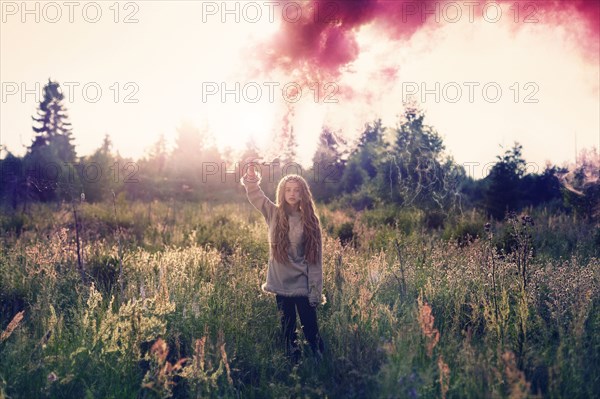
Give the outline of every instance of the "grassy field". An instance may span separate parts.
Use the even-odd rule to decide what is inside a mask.
[[[522,398],[526,397],[571,398],[600,397],[600,228],[565,215],[552,215],[540,210],[486,226],[486,219],[475,212],[447,217],[431,229],[429,216],[415,210],[380,209],[356,213],[318,205],[324,231],[324,290],[328,303],[318,308],[319,325],[327,346],[326,358],[318,364],[303,341],[304,355],[299,365],[292,366],[285,357],[279,340],[279,323],[274,297],[261,293],[260,286],[265,279],[268,248],[264,218],[246,202],[219,205],[166,202],[128,203],[121,199],[114,204],[34,205],[26,215],[4,213],[1,217],[0,297],[0,398],[196,398],[201,397],[292,398]],[[80,224],[76,232],[74,209]],[[77,234],[81,248],[78,262]]]

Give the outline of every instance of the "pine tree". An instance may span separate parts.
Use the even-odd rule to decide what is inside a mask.
[[[60,84],[49,79],[48,83],[44,87],[44,98],[40,103],[37,112],[37,117],[31,118],[40,125],[32,128],[37,134],[30,148],[32,153],[41,147],[48,146],[55,147],[56,154],[61,161],[66,162],[74,162],[76,158],[75,146],[72,143],[73,140],[71,123],[68,120],[67,110],[63,103],[64,96],[60,89]]]
[[[109,135],[105,135],[101,146],[90,156],[85,158],[81,164],[80,173],[82,173],[81,179],[83,184],[86,201],[93,202],[105,200],[112,198],[112,192],[117,190],[119,185],[123,184],[123,174],[112,153],[112,144]]]
[[[425,113],[414,104],[405,104],[405,111],[402,119],[395,132],[395,141],[391,144],[386,160],[379,163],[379,169],[383,173],[377,174],[378,190],[382,198],[405,205],[416,205],[423,208],[443,206],[436,198],[444,195],[445,169],[441,164],[444,147],[441,137],[433,127],[424,124]]]
[[[283,118],[283,125],[277,138],[278,148],[277,147],[278,160],[280,167],[285,169],[287,164],[298,163],[298,144],[292,122],[294,118],[294,112],[292,107],[288,106],[288,109]],[[294,173],[292,170],[290,173]]]
[[[498,162],[494,165],[489,174],[485,179],[489,184],[485,194],[485,202],[488,213],[496,219],[503,219],[507,211],[516,211],[520,208],[521,192],[521,179],[523,178],[526,163],[522,156],[522,147],[519,143],[514,143],[513,147],[505,152],[503,156],[497,156]]]
[[[203,147],[203,138],[198,128],[190,124],[185,123],[177,129],[177,134],[175,147],[171,155],[171,163],[174,175],[177,180],[185,181],[187,184],[191,184],[196,175],[201,168],[201,159],[200,154]]]
[[[43,201],[59,199],[72,199],[80,196],[81,184],[74,165],[77,158],[75,148],[72,143],[73,139],[71,124],[68,120],[67,110],[63,103],[64,97],[58,83],[49,79],[44,88],[44,96],[37,109],[37,116],[32,116],[34,123],[33,129],[36,135],[24,159],[28,187],[33,188],[31,195]]]
[[[308,175],[312,179],[311,188],[313,195],[319,200],[325,201],[329,200],[339,193],[339,185],[345,166],[345,148],[346,142],[329,130],[323,129],[319,137],[319,142],[312,160],[313,163]]]

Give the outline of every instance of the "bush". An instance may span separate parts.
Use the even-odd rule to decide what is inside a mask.
[[[354,240],[355,240],[355,234],[353,230],[354,226],[355,225],[351,222],[346,222],[342,224],[341,224],[337,230],[336,235],[339,239],[342,245],[346,245],[350,242]]]
[[[424,217],[423,223],[425,228],[429,230],[434,230],[441,229],[445,226],[446,217],[445,213],[439,210],[433,210],[429,211],[426,211]]]
[[[109,295],[118,282],[119,270],[119,260],[113,256],[107,255],[103,255],[98,258],[91,259],[86,266],[88,273],[100,292],[105,295]]]
[[[0,216],[0,230],[7,233],[15,233],[18,237],[21,233],[26,222],[26,218],[23,214],[17,213],[10,214],[5,214]]]

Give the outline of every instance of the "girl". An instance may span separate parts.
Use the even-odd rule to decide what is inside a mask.
[[[276,192],[276,204],[267,198],[260,187],[261,175],[256,172],[252,160],[247,160],[243,165],[248,165],[248,169],[241,179],[241,184],[245,187],[248,199],[253,206],[262,213],[267,223],[270,246],[267,278],[262,287],[263,291],[275,294],[277,306],[281,320],[282,333],[286,347],[286,354],[295,362],[299,360],[300,350],[297,342],[296,327],[296,310],[298,311],[304,334],[317,358],[321,359],[325,347],[319,333],[317,322],[316,306],[322,303],[322,239],[320,221],[316,214],[311,192],[306,181],[302,176],[294,174],[286,175],[279,181]]]

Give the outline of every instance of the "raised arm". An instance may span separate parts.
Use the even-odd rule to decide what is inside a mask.
[[[248,170],[241,179],[241,183],[245,188],[249,202],[258,210],[262,213],[267,223],[268,224],[276,209],[276,205],[268,198],[266,196],[260,187],[262,176],[255,171],[254,165],[251,160],[250,163],[244,160],[244,165],[248,164]]]

